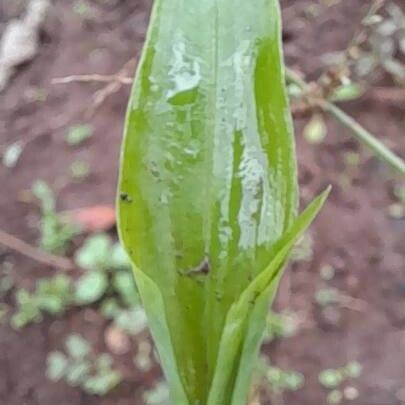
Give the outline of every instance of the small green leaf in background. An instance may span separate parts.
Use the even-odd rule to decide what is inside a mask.
[[[339,387],[342,383],[348,379],[356,379],[360,377],[362,372],[362,367],[360,363],[353,361],[341,368],[335,369],[326,369],[322,371],[319,375],[319,380],[320,384],[326,388],[330,389]]]
[[[96,234],[86,239],[82,247],[76,252],[75,257],[75,261],[78,266],[84,269],[89,270],[93,270],[100,271],[108,269],[110,261],[111,253],[111,240],[108,235],[104,234]]]
[[[66,253],[66,250],[69,243],[80,231],[77,227],[63,222],[59,217],[56,211],[56,200],[52,190],[44,180],[36,180],[32,187],[32,193],[39,201],[41,206],[40,237],[40,244],[41,248],[48,252],[62,255]]]
[[[327,405],[340,405],[343,400],[343,393],[339,390],[335,389],[330,392],[327,397]]]
[[[140,333],[146,329],[148,324],[147,319],[145,312],[142,307],[137,306],[131,309],[122,311],[115,317],[114,322],[116,326],[125,332],[130,333],[128,334],[136,335]]]
[[[293,98],[300,97],[302,94],[302,90],[300,87],[293,83],[292,83],[287,86],[288,95]]]
[[[360,154],[357,152],[352,151],[348,151],[344,153],[343,157],[344,159],[345,165],[352,167],[356,167],[360,164],[361,160]]]
[[[51,352],[47,358],[47,369],[46,374],[49,379],[53,381],[59,381],[65,375],[68,363],[68,360],[64,354],[60,352]]]
[[[110,259],[112,268],[117,269],[127,269],[131,268],[131,263],[129,257],[124,249],[120,243],[118,242],[113,245]],[[132,279],[133,281],[133,276]]]
[[[109,370],[94,376],[92,376],[87,379],[84,385],[85,390],[90,394],[102,396],[109,392],[118,385],[121,380],[121,376],[117,371],[113,370]]]
[[[120,243],[113,244],[110,236],[104,233],[101,233],[92,235],[85,240],[81,248],[75,253],[75,262],[80,267],[87,270],[97,270],[101,271],[114,270],[130,270],[131,264],[128,255],[122,247]]]
[[[97,301],[102,298],[106,291],[108,286],[108,279],[105,273],[98,271],[94,270],[86,273],[78,279],[76,283],[75,294],[75,302],[79,305],[83,305],[93,303]]]
[[[319,382],[326,388],[335,388],[339,386],[344,380],[344,377],[341,371],[342,370],[327,369],[322,371],[319,375]]]
[[[121,308],[119,304],[115,298],[109,298],[104,300],[103,301],[101,307],[101,312],[103,316],[107,319],[114,319],[121,312]]]
[[[340,301],[340,297],[339,292],[337,289],[333,288],[325,288],[323,289],[319,289],[315,294],[315,300],[317,304],[324,307],[329,305],[338,304]]]
[[[308,143],[313,144],[320,144],[325,138],[327,134],[327,128],[323,116],[320,114],[314,114],[304,129],[304,137]]]
[[[88,125],[76,125],[78,126],[74,126],[70,127],[65,137],[66,142],[71,146],[75,146],[80,144],[91,137],[92,136],[94,131],[92,126]]]
[[[347,378],[349,378],[356,379],[360,377],[362,373],[362,367],[360,363],[356,362],[350,362],[344,367],[343,371]]]
[[[60,274],[48,279],[41,279],[37,281],[35,291],[31,293],[24,289],[17,290],[16,295],[16,300],[18,308],[11,321],[14,328],[20,329],[31,322],[37,322],[42,320],[42,313],[58,314],[62,314],[72,302],[72,298],[73,284],[70,278],[64,274]]]
[[[57,351],[48,354],[46,376],[52,381],[64,380],[69,385],[75,387],[81,387],[86,393],[94,395],[105,395],[114,388],[121,382],[122,377],[118,371],[113,368],[113,361],[111,357],[108,353],[102,353],[96,356],[93,352],[89,342],[79,335],[74,334],[68,336],[65,343],[67,354]]]
[[[13,143],[7,147],[3,155],[3,165],[8,168],[14,168],[17,164],[20,157],[23,151],[23,143],[19,141]]]
[[[76,180],[80,180],[83,179],[89,175],[90,171],[90,166],[87,162],[79,160],[77,160],[72,163],[70,167],[70,173],[72,178]]]
[[[86,0],[76,0],[73,5],[73,11],[82,18],[86,20],[90,20],[96,16],[95,10],[91,4]]]
[[[109,354],[105,353],[100,355],[96,360],[94,365],[95,371],[94,375],[87,378],[84,385],[87,392],[91,394],[103,395],[110,391],[121,381],[121,377],[119,373],[113,369],[113,360]]]
[[[356,83],[349,83],[341,86],[336,89],[333,94],[331,98],[331,101],[338,102],[342,102],[355,100],[359,98],[363,95],[364,91],[363,87],[360,84]]]
[[[20,329],[30,322],[39,322],[42,318],[41,310],[39,306],[39,302],[37,298],[24,289],[20,289],[16,292],[16,296],[15,296],[18,307],[18,311],[12,316],[11,321],[12,326],[16,329]]]
[[[134,364],[139,371],[146,372],[150,371],[153,366],[153,352],[152,345],[148,339],[138,341],[138,346],[136,355],[133,359]]]
[[[140,304],[140,299],[135,283],[133,275],[129,272],[120,271],[115,273],[112,281],[115,291],[119,294],[121,298],[127,306],[131,307]]]
[[[266,323],[266,327],[264,337],[264,342],[268,343],[275,339],[282,338],[287,338],[293,336],[297,332],[298,326],[298,316],[292,313],[284,312],[279,314],[272,311],[270,311],[267,316]]]
[[[277,367],[269,367],[265,376],[272,392],[277,393],[284,391],[295,391],[303,387],[304,383],[304,378],[302,374],[295,372],[289,371],[285,371]]]
[[[64,311],[70,303],[72,291],[72,282],[70,278],[64,274],[54,276],[52,279],[48,279],[38,280],[36,294],[39,300],[41,309],[52,314],[58,314]]]
[[[90,371],[90,363],[81,359],[77,359],[78,361],[70,365],[67,371],[65,378],[67,383],[72,386],[75,387],[83,385],[87,379],[88,374]]]
[[[45,212],[54,211],[56,204],[54,194],[53,192],[46,182],[42,180],[36,180],[32,186],[32,192],[34,196],[38,199],[41,205],[41,209]]]
[[[158,382],[151,390],[147,391],[143,394],[143,400],[145,401],[146,405],[168,405],[169,403],[169,390],[167,384],[164,382]]]
[[[66,347],[69,354],[71,356],[75,358],[83,358],[87,356],[90,352],[91,348],[88,342],[79,335],[74,334],[69,336],[66,341]]]

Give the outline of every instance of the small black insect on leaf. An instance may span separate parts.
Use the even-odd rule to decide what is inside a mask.
[[[132,198],[126,193],[121,193],[120,196],[120,200],[123,202],[130,203],[132,202]]]

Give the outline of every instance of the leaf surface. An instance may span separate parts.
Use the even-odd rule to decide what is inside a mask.
[[[119,188],[119,226],[121,239],[136,268],[137,281],[145,286],[142,295],[145,306],[158,304],[146,302],[155,299],[159,301],[159,310],[150,311],[161,318],[158,324],[165,329],[165,333],[154,333],[161,355],[172,346],[174,364],[162,361],[167,376],[176,368],[190,404],[206,404],[217,365],[221,339],[228,312],[246,288],[271,261],[280,245],[282,237],[295,221],[297,197],[295,153],[291,120],[285,87],[281,47],[280,13],[277,0],[156,0],[144,49],[139,65],[128,109],[122,155]]]

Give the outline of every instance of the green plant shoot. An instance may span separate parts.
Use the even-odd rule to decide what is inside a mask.
[[[300,217],[296,218],[297,194],[296,163],[292,124],[286,92],[281,44],[281,21],[278,0],[155,0],[147,38],[139,64],[128,109],[120,170],[118,213],[120,237],[132,261],[136,280],[166,377],[170,387],[171,403],[177,405],[246,405],[252,374],[266,322],[266,315],[286,261],[295,242],[316,216],[327,195],[327,191],[315,200]]]

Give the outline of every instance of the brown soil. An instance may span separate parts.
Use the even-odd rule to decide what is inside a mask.
[[[279,341],[266,348],[273,362],[281,367],[299,371],[305,375],[305,387],[295,393],[286,395],[282,403],[294,405],[326,404],[326,393],[316,378],[321,370],[341,366],[354,359],[365,367],[361,378],[354,383],[361,395],[351,403],[358,405],[384,405],[405,404],[405,301],[404,256],[405,222],[387,217],[387,207],[394,202],[393,187],[398,181],[379,161],[358,145],[348,133],[333,121],[328,121],[328,137],[320,146],[308,145],[301,136],[305,119],[299,117],[296,121],[302,197],[305,202],[328,184],[335,186],[330,200],[312,230],[314,241],[314,257],[310,262],[295,264],[284,280],[276,307],[298,312],[302,321],[297,336]],[[69,209],[105,203],[110,205],[114,198],[122,123],[128,95],[127,87],[110,96],[90,121],[95,129],[95,136],[82,145],[73,149],[65,144],[63,137],[68,127],[84,121],[84,111],[92,104],[92,95],[100,86],[90,84],[51,85],[52,78],[92,72],[106,74],[117,72],[133,55],[139,55],[147,23],[150,2],[146,0],[102,2],[92,1],[97,19],[82,18],[73,11],[72,1],[56,0],[43,32],[40,54],[33,62],[21,67],[0,100],[0,140],[2,147],[17,140],[36,139],[29,143],[15,169],[0,168],[0,228],[34,244],[37,238],[38,212],[34,205],[24,199],[24,192],[38,177],[45,180],[58,192],[58,209]],[[81,333],[102,349],[105,323],[94,310],[72,312],[62,319],[47,319],[41,324],[29,326],[18,333],[6,325],[0,325],[0,405],[142,404],[141,392],[152,384],[156,373],[149,375],[136,374],[127,359],[116,357],[116,362],[126,380],[117,390],[103,398],[92,397],[62,383],[50,383],[44,375],[46,356],[50,350],[62,348],[64,336],[73,331]],[[285,48],[288,64],[314,78],[322,71],[324,53],[343,49],[353,34],[366,9],[363,0],[343,0],[330,7],[322,6],[320,16],[310,17],[307,12],[308,0],[282,0],[285,22]],[[358,100],[344,105],[348,111],[395,150],[400,153],[404,111],[397,106],[381,102],[370,92]],[[18,287],[32,286],[36,278],[51,275],[54,271],[0,247],[0,261],[11,260],[16,270]],[[326,286],[338,288],[346,295],[356,299],[337,311],[334,322],[320,312],[313,299],[315,291]],[[77,158],[89,161],[92,175],[82,183],[69,180],[68,167]],[[5,20],[19,12],[17,7],[0,0],[0,34]],[[345,167],[343,156],[346,151],[360,151],[361,163],[358,168]],[[325,264],[332,264],[338,272],[331,282],[323,281],[318,270]],[[388,77],[379,74],[372,78],[376,85],[393,86]],[[7,305],[14,306],[12,294],[8,294]]]

